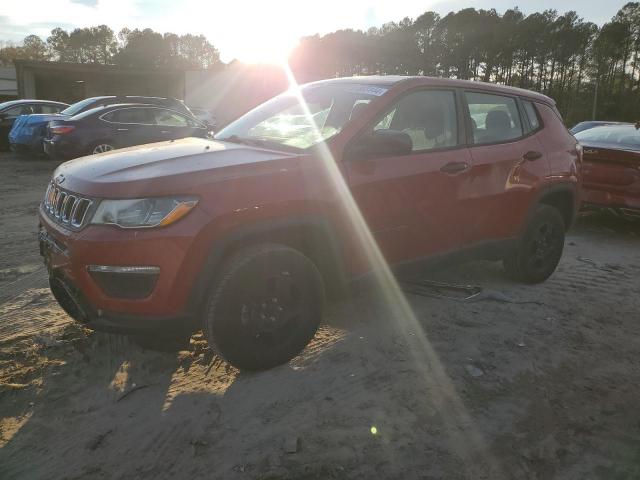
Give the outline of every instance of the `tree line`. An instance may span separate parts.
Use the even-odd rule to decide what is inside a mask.
[[[583,20],[573,10],[560,15],[555,9],[526,15],[516,8],[508,10],[501,15],[494,10],[467,8],[442,17],[434,12],[426,12],[417,18],[388,23],[365,32],[357,30],[341,30],[322,36],[317,35],[301,39],[290,60],[293,70],[304,74],[307,79],[372,74],[426,75],[494,82],[539,91],[554,98],[567,123],[591,118],[597,89],[596,118],[635,121],[640,120],[640,2],[625,4],[610,21],[601,27]]]
[[[149,29],[136,29],[132,30],[125,28],[116,34],[112,29],[105,25],[95,27],[79,28],[69,31],[56,27],[45,40],[36,35],[29,35],[23,40],[22,45],[0,44],[0,64],[11,64],[14,59],[84,63],[112,64],[124,66],[147,67],[200,68],[211,68],[220,64],[219,51],[202,35],[166,33],[162,34]]]
[[[539,91],[554,98],[567,123],[593,118],[636,121],[640,118],[640,2],[630,2],[623,6],[611,20],[600,27],[581,18],[573,10],[560,15],[555,9],[524,15],[517,7],[500,14],[492,10],[468,8],[442,16],[429,11],[414,19],[407,18],[364,31],[347,29],[303,38],[291,54],[290,63],[295,75],[307,80],[344,76],[376,74],[426,75],[494,82]],[[210,68],[221,65],[218,50],[202,35],[159,33],[149,29],[121,30],[117,34],[106,25],[67,31],[57,27],[45,41],[34,34],[26,37],[21,45],[0,46],[0,63],[9,64],[16,58],[145,67]]]

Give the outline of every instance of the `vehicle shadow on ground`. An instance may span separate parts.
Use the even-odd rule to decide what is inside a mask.
[[[589,330],[576,331],[570,316],[557,322],[558,312],[545,306],[495,303],[471,304],[407,295],[415,317],[410,324],[384,301],[384,291],[363,290],[349,300],[329,305],[325,324],[307,350],[288,364],[262,373],[243,373],[194,351],[167,353],[144,350],[126,337],[86,332],[75,327],[35,352],[34,363],[25,366],[44,373],[28,388],[1,393],[2,416],[21,418],[24,423],[0,450],[0,478],[299,478],[512,478],[550,478],[559,466],[556,451],[566,451],[564,459],[579,458],[583,444],[563,443],[566,436],[556,424],[564,420],[557,411],[588,417],[599,402],[585,403],[582,384],[600,395],[601,381],[583,368],[575,369],[575,351],[603,349],[598,362],[611,354],[588,335],[600,335],[597,322],[591,320]],[[498,263],[478,262],[425,273],[425,277],[460,283],[475,283],[506,291],[517,300],[565,285],[552,278],[550,286],[520,287],[505,278]],[[584,215],[569,236],[568,244],[576,232],[588,231],[617,240],[635,240],[637,226],[608,217]],[[569,244],[565,254],[569,260],[577,255]],[[544,377],[544,390],[530,388]],[[571,401],[571,383],[581,383]],[[534,426],[544,416],[551,425]],[[567,272],[577,267],[575,263],[562,266]],[[533,425],[518,430],[523,420]],[[619,398],[633,398],[631,390]],[[602,304],[603,313],[612,305]],[[499,463],[491,454],[500,453]]]

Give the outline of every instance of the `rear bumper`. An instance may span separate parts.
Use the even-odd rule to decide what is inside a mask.
[[[43,139],[43,148],[45,153],[52,158],[61,159],[69,159],[76,158],[83,155],[82,147],[74,143],[63,141],[55,137],[51,139]]]
[[[630,193],[620,192],[614,192],[614,191],[583,187],[582,198],[584,204],[602,207],[636,210],[640,211],[640,195],[634,195]]]
[[[38,153],[42,154],[44,152],[43,149],[42,144],[38,144],[34,145],[22,143],[10,142],[9,146],[11,151],[17,153]]]

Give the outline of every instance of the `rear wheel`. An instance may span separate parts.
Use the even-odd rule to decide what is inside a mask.
[[[280,244],[262,244],[240,250],[227,261],[211,290],[207,306],[204,329],[211,348],[233,365],[243,370],[263,370],[287,362],[303,349],[315,334],[321,321],[324,299],[324,287],[319,271],[311,260],[296,250]]]
[[[90,153],[92,154],[96,154],[103,153],[114,150],[115,148],[112,144],[105,142],[97,142],[92,148]]]
[[[547,279],[555,270],[561,257],[564,245],[565,235],[565,225],[561,213],[554,207],[547,205],[539,205],[536,210],[524,234],[520,239],[516,248],[512,255],[504,259],[503,263],[506,271],[514,279],[527,283],[538,283]]]

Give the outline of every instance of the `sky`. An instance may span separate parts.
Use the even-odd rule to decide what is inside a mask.
[[[517,5],[524,14],[547,9],[555,9],[562,13],[573,9],[586,20],[602,25],[610,19],[628,0],[595,1],[591,0],[480,0],[476,1],[458,0],[327,0],[320,1],[286,0],[5,0],[0,0],[0,40],[19,42],[28,34],[37,34],[45,40],[52,28],[59,27],[66,29],[106,24],[116,32],[125,26],[131,28],[150,28],[162,32],[204,34],[220,52],[223,62],[236,58],[246,61],[269,61],[285,55],[301,36],[326,33],[343,28],[364,29],[408,17],[414,18],[426,11],[433,10],[442,15],[468,7],[489,9],[494,8],[500,13]]]

